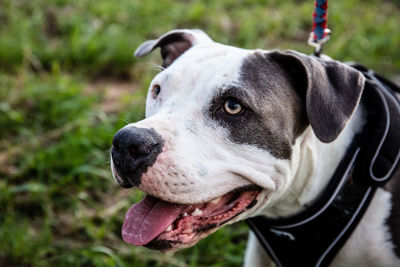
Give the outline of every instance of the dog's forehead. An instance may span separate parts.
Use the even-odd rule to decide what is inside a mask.
[[[182,64],[185,68],[196,67],[192,65],[196,62],[196,65],[206,67],[214,71],[218,71],[219,74],[222,71],[229,71],[231,72],[238,67],[245,56],[252,52],[248,50],[236,47],[221,44],[217,43],[207,43],[195,46],[182,55],[171,67],[176,67]]]
[[[244,59],[252,51],[216,43],[197,45],[190,49],[181,56],[169,67],[162,72],[154,79],[153,83],[164,83],[164,86],[173,87],[181,91],[188,90],[192,92],[197,92],[205,96],[225,84],[237,82],[241,65]]]

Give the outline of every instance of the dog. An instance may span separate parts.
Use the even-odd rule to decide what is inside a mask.
[[[154,40],[145,41],[135,52],[136,57],[143,57],[159,46],[163,60],[162,70],[151,82],[146,101],[145,119],[122,128],[114,136],[111,152],[111,167],[113,176],[122,187],[137,187],[147,194],[142,201],[132,206],[127,212],[122,230],[124,242],[165,252],[173,251],[192,246],[224,225],[253,217],[282,218],[304,211],[322,192],[355,136],[366,122],[365,108],[360,102],[365,82],[364,76],[358,71],[340,62],[325,58],[318,58],[293,51],[247,50],[214,42],[202,30],[173,30]],[[355,230],[334,259],[330,266],[400,266],[400,180],[398,175],[382,188],[378,188],[365,214]],[[252,231],[250,232],[244,262],[245,266],[274,266]]]

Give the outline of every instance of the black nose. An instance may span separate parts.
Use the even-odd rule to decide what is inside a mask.
[[[163,144],[164,143],[162,137],[153,129],[138,128],[130,126],[131,127],[126,127],[120,130],[114,135],[111,152],[113,162],[120,179],[117,179],[120,185],[124,187],[130,187],[139,185],[141,175],[146,172],[148,167],[154,164],[157,156],[161,153]]]

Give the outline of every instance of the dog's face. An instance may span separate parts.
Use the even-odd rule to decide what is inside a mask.
[[[310,124],[318,138],[324,142],[329,142],[336,138],[353,112],[362,88],[362,78],[354,71],[336,62],[323,62],[292,51],[284,53],[241,49],[212,42],[202,31],[177,30],[168,33],[156,40],[146,42],[137,51],[138,57],[147,54],[156,47],[161,47],[164,69],[151,81],[146,104],[146,119],[126,126],[114,136],[112,152],[112,172],[117,181],[124,187],[137,186],[148,195],[140,202],[132,206],[126,215],[122,233],[124,240],[129,243],[166,251],[191,246],[226,223],[232,223],[257,214],[270,205],[286,191],[293,178],[293,148],[297,139]],[[350,92],[339,87],[354,87]],[[318,102],[312,105],[311,100]]]

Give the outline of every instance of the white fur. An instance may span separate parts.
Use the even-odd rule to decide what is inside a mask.
[[[325,187],[356,132],[360,130],[364,121],[363,109],[359,108],[343,132],[336,141],[328,144],[321,143],[309,127],[298,139],[294,146],[291,160],[283,160],[273,157],[268,151],[248,145],[238,144],[229,141],[227,130],[209,120],[205,108],[215,94],[226,86],[238,82],[239,68],[244,58],[255,51],[241,49],[212,42],[208,39],[201,37],[194,46],[183,54],[170,66],[155,77],[151,83],[146,105],[146,119],[128,126],[147,128],[154,128],[162,137],[165,142],[162,153],[142,177],[139,188],[147,193],[167,201],[177,203],[190,204],[209,201],[241,186],[255,184],[263,188],[256,205],[235,218],[230,223],[249,217],[259,215],[274,217],[288,216],[303,210]],[[379,190],[362,222],[335,260],[332,266],[371,266],[372,262],[376,262],[377,266],[400,266],[399,262],[393,254],[384,222],[390,208],[388,193]],[[254,236],[250,234],[248,247],[246,252],[245,267],[266,266],[271,262]],[[162,90],[156,99],[152,96],[151,89],[158,84]]]
[[[220,126],[212,123],[207,117],[205,109],[205,104],[210,102],[217,92],[224,89],[224,85],[235,84],[238,78],[240,63],[251,51],[214,43],[207,42],[193,47],[176,60],[173,64],[154,78],[151,84],[147,98],[146,113],[146,119],[130,125],[143,128],[154,128],[163,138],[165,142],[164,147],[155,164],[142,176],[139,188],[150,194],[171,202],[189,204],[207,201],[227,193],[241,186],[252,184],[256,184],[265,189],[264,193],[259,196],[258,203],[252,210],[259,210],[260,206],[264,205],[271,192],[279,190],[282,181],[289,179],[289,160],[278,160],[265,150],[248,145],[238,144],[227,141],[228,131]],[[155,85],[160,85],[161,91],[157,98],[152,97],[151,90]],[[247,211],[244,215],[251,213]]]
[[[249,234],[244,261],[244,266],[251,267],[271,267],[276,265],[270,260],[270,259],[267,253],[258,241],[256,235],[251,231],[250,230]]]

